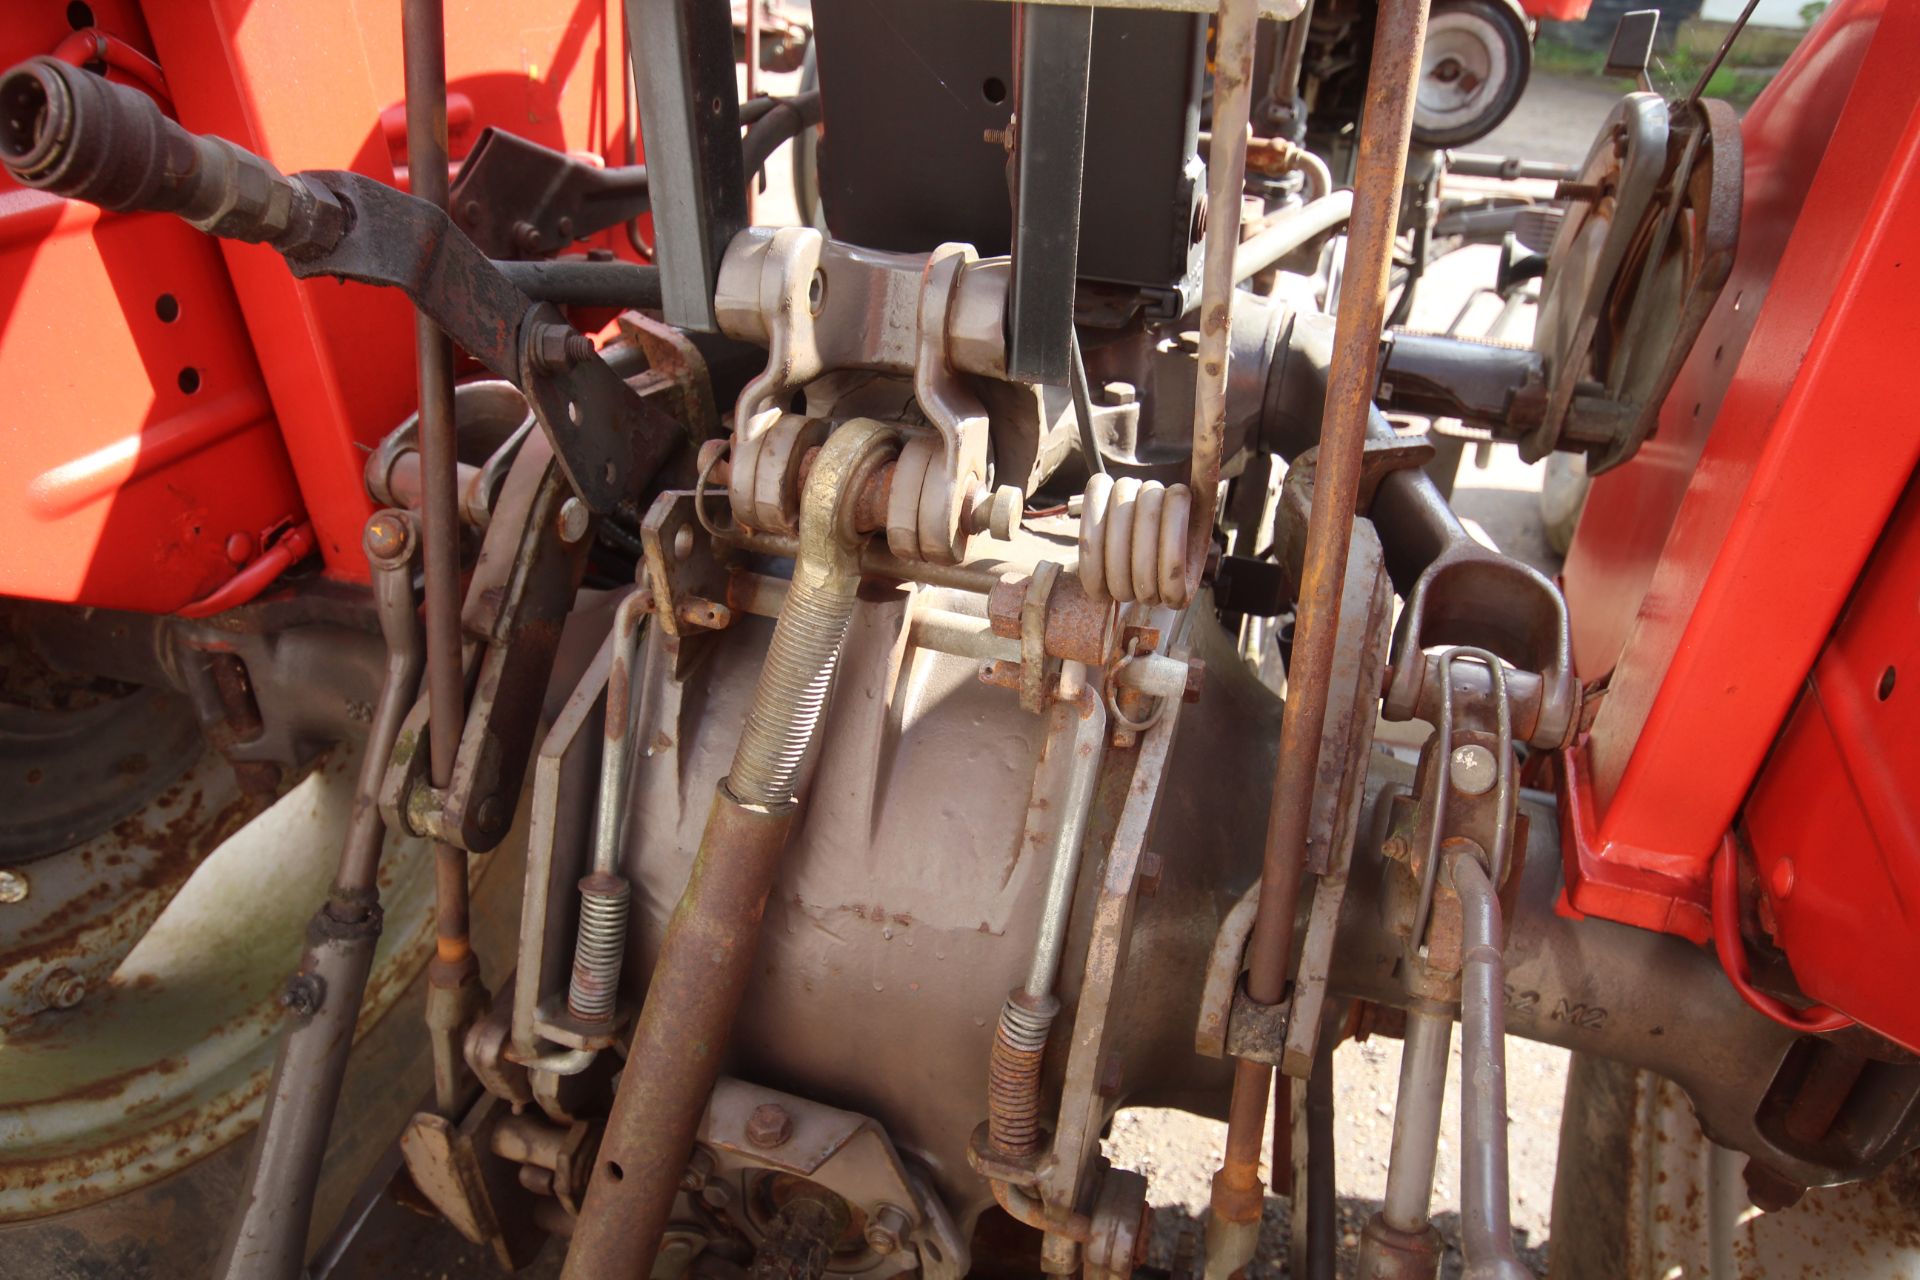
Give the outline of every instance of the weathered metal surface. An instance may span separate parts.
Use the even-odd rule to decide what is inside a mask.
[[[83,1206],[160,1178],[232,1141],[253,1126],[268,1084],[282,982],[298,957],[304,921],[326,890],[351,804],[353,753],[334,752],[288,794],[217,847],[110,976],[75,1009],[42,1014],[0,1047],[0,1142],[9,1154],[0,1168],[0,1222]],[[419,842],[394,842],[379,875],[388,918],[358,1026],[362,1033],[390,1007],[431,950],[428,869]],[[198,810],[218,813],[241,801],[224,763],[209,763]]]
[[[1124,754],[1110,755],[1097,794],[1093,838],[1105,840],[1107,854],[1096,866],[1085,955],[1077,988],[1051,1163],[1042,1178],[1042,1199],[1050,1206],[1072,1207],[1077,1201],[1112,1105],[1100,1087],[1107,1048],[1115,1031],[1111,1011],[1119,996],[1132,937],[1138,872],[1155,817],[1169,751],[1184,706],[1170,701],[1160,719],[1142,735],[1130,762]]]
[[[928,1276],[958,1276],[967,1272],[967,1244],[937,1200],[926,1196],[882,1127],[869,1117],[729,1078],[718,1080],[699,1126],[697,1151],[706,1169],[697,1190],[711,1203],[720,1198],[709,1189],[720,1183],[734,1223],[755,1241],[766,1238],[774,1223],[761,1206],[777,1202],[802,1179],[843,1199],[851,1213],[842,1247],[836,1251],[836,1268],[879,1278],[917,1268]],[[784,1132],[762,1133],[755,1127],[754,1116],[774,1107],[785,1118]],[[856,1250],[855,1241],[865,1241],[865,1254]]]
[[[67,850],[11,869],[21,897],[0,907],[0,1023],[17,1032],[51,1003],[53,984],[73,982],[81,993],[104,984],[211,850],[266,806],[264,800],[239,792],[226,761],[207,753],[144,809],[115,823],[107,832]]]

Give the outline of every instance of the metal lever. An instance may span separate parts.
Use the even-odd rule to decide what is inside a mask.
[[[412,584],[421,542],[409,514],[383,509],[367,522],[364,543],[374,575],[374,593],[389,656],[362,761],[353,810],[333,887],[308,928],[308,947],[280,1000],[294,1018],[284,1039],[246,1174],[242,1207],[215,1274],[225,1280],[288,1280],[300,1274],[322,1160],[381,926],[377,872],[385,830],[377,803],[378,789],[402,722],[413,701],[425,661]]]

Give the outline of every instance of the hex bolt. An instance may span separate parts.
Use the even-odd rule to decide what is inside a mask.
[[[30,894],[30,881],[25,873],[12,869],[0,869],[0,904],[15,904],[26,900]]]
[[[1137,399],[1137,389],[1133,384],[1123,381],[1113,381],[1104,384],[1101,390],[1102,404],[1109,406],[1123,406],[1135,403]]]
[[[1497,782],[1498,768],[1492,752],[1480,744],[1467,744],[1453,749],[1449,761],[1449,775],[1453,787],[1464,795],[1475,796],[1486,794]]]
[[[84,979],[69,969],[62,967],[49,971],[40,983],[40,997],[48,1007],[63,1010],[74,1008],[83,1000],[87,992],[87,985]]]
[[[530,362],[540,371],[550,373],[559,372],[592,359],[598,351],[590,338],[565,324],[544,323],[533,326],[526,338]]]
[[[733,1200],[733,1192],[728,1183],[723,1180],[716,1178],[707,1182],[700,1192],[701,1199],[710,1208],[716,1210],[724,1210],[730,1206]]]
[[[891,1204],[880,1204],[870,1216],[865,1232],[865,1238],[868,1245],[875,1253],[884,1257],[898,1251],[913,1225],[910,1216],[899,1207]]]
[[[558,514],[558,532],[563,542],[569,545],[577,544],[587,533],[590,525],[591,513],[584,503],[577,497],[567,497]]]
[[[783,1107],[776,1103],[763,1103],[755,1108],[747,1122],[746,1135],[749,1142],[762,1149],[771,1149],[784,1145],[792,1135],[792,1119]]]

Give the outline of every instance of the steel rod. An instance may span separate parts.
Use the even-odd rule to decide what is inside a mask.
[[[1343,585],[1369,418],[1427,17],[1427,0],[1382,0],[1377,22],[1357,159],[1353,217],[1321,428],[1286,706],[1262,866],[1260,904],[1249,946],[1247,995],[1261,1004],[1276,1004],[1284,997],[1320,742],[1324,732]],[[1261,1201],[1258,1166],[1271,1069],[1241,1060],[1236,1067],[1225,1156],[1214,1184],[1212,1223],[1243,1235],[1249,1220],[1257,1227]],[[1235,126],[1230,120],[1216,123],[1216,137]],[[1203,328],[1202,377],[1208,365]]]
[[[1418,1232],[1428,1224],[1453,1021],[1444,1015],[1414,1011],[1407,1016],[1382,1213],[1389,1225],[1402,1232]]]
[[[1461,997],[1462,1086],[1461,1220],[1463,1250],[1470,1280],[1517,1280],[1533,1274],[1517,1260],[1511,1226],[1504,1045],[1504,970],[1501,908],[1488,872],[1472,857],[1459,857],[1452,862],[1453,880],[1462,905],[1464,958]]]
[[[1212,133],[1216,141],[1208,159],[1208,216],[1205,234],[1191,465],[1191,499],[1187,552],[1186,599],[1193,598],[1211,546],[1226,435],[1226,394],[1241,196],[1245,183],[1246,153],[1258,19],[1258,0],[1222,0],[1216,23]]]
[[[377,800],[393,745],[418,692],[422,662],[412,578],[419,547],[406,514],[381,510],[370,519],[365,536],[379,616],[387,644],[386,670],[362,756],[354,802],[333,887],[309,926],[307,946],[286,1000],[294,1015],[281,1045],[244,1179],[246,1189],[214,1275],[224,1280],[293,1280],[300,1275],[325,1148],[354,1041],[354,1033],[381,928],[376,876],[385,832]]]
[[[1065,663],[1062,669],[1063,696],[1058,714],[1072,723],[1065,745],[1071,756],[1065,791],[1052,799],[1058,819],[1049,856],[1049,871],[1041,912],[1041,923],[1025,984],[1026,994],[1036,999],[1051,997],[1064,951],[1074,888],[1077,881],[1087,823],[1106,741],[1107,717],[1101,696],[1085,682],[1087,673],[1079,663]],[[1077,695],[1069,699],[1064,696],[1067,684],[1077,685]]]
[[[433,321],[420,311],[415,326],[419,395],[419,441],[424,474],[422,507],[426,628],[426,679],[429,703],[429,781],[436,789],[449,786],[464,725],[465,683],[461,635],[460,530],[451,343]],[[479,977],[470,942],[468,855],[462,850],[440,842],[434,848],[436,954],[429,969],[430,999],[428,1021],[434,1043],[436,1104],[444,1114],[457,1109],[460,1064],[455,1061],[463,1013]],[[445,209],[449,198],[444,15],[441,0],[405,0],[402,13],[409,179],[413,195]]]

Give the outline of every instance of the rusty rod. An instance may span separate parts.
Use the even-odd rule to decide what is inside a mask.
[[[415,329],[419,395],[419,434],[423,481],[422,505],[427,684],[429,703],[429,779],[434,788],[449,787],[464,726],[465,682],[461,633],[460,529],[451,342],[424,312],[417,312]],[[461,1065],[455,1060],[468,1012],[478,1000],[478,966],[470,945],[468,859],[466,852],[443,842],[435,846],[435,957],[429,968],[429,1026],[434,1045],[436,1106],[449,1115],[459,1106]],[[441,0],[404,0],[402,13],[409,180],[412,194],[445,209],[449,200],[444,13]]]
[[[1201,320],[1192,435],[1191,490],[1184,599],[1170,603],[1182,604],[1196,593],[1211,545],[1218,498],[1226,428],[1226,396],[1235,260],[1239,245],[1239,211],[1244,183],[1258,12],[1257,0],[1221,0],[1217,23],[1213,105],[1213,136],[1218,142],[1208,157],[1207,221],[1202,272]]]
[[[1326,715],[1341,596],[1358,493],[1362,454],[1373,390],[1428,9],[1427,0],[1380,0],[1356,168],[1354,209],[1319,443],[1287,699],[1264,853],[1260,902],[1249,947],[1247,995],[1265,1005],[1284,999],[1296,904],[1306,856],[1308,818]],[[1214,1183],[1214,1220],[1257,1224],[1261,1204],[1258,1164],[1271,1068],[1243,1060],[1236,1065],[1225,1160]]]

